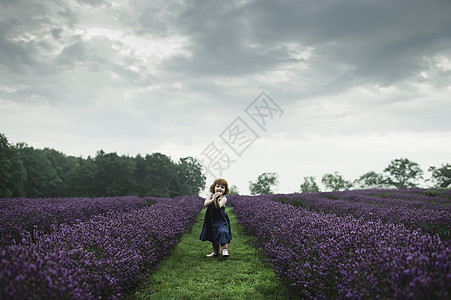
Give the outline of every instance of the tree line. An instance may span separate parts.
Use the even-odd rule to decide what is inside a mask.
[[[130,195],[164,197],[199,194],[205,187],[206,179],[202,172],[202,165],[191,157],[180,158],[176,163],[168,155],[156,153],[133,157],[98,151],[95,157],[88,156],[87,158],[68,156],[61,152],[49,148],[35,149],[24,143],[11,145],[4,134],[0,134],[0,198],[21,197],[37,198],[42,197],[93,197]],[[418,180],[423,178],[424,173],[417,163],[405,158],[393,159],[381,174],[370,170],[353,181],[347,180],[337,172],[324,174],[321,180],[327,191],[336,191],[357,188],[399,188],[416,187]],[[278,174],[271,172],[260,174],[255,182],[249,182],[250,194],[270,194],[279,183]],[[451,164],[443,164],[439,167],[430,166],[431,178],[426,180],[436,187],[451,187]],[[321,191],[314,176],[306,176],[300,186],[300,192],[316,192]],[[230,188],[230,194],[239,194],[235,185]]]
[[[424,172],[417,163],[405,158],[393,159],[381,174],[373,171],[369,171],[353,181],[346,180],[342,175],[337,172],[324,174],[321,179],[327,191],[336,191],[353,189],[372,188],[402,188],[417,187],[418,180],[423,179]],[[259,175],[255,182],[249,182],[249,189],[252,195],[263,194],[273,194],[273,188],[279,184],[278,174],[273,172],[267,172]],[[430,166],[428,170],[431,174],[431,178],[425,181],[431,183],[433,187],[442,188],[451,187],[451,164],[442,164],[440,167]],[[319,187],[314,176],[306,176],[300,187],[300,192],[320,192]]]
[[[102,150],[98,151],[95,157],[88,156],[87,158],[68,156],[61,152],[48,148],[36,149],[24,143],[13,145],[9,143],[5,135],[0,133],[0,198],[21,197],[37,198],[42,197],[93,197],[135,195],[140,196],[171,197],[198,194],[205,186],[206,178],[202,172],[202,167],[198,161],[191,157],[180,158],[176,163],[167,155],[160,153],[148,154],[144,156],[138,155],[134,157],[124,155],[120,156],[116,153],[106,153]]]

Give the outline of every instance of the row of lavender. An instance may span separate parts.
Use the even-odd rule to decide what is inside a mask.
[[[438,237],[408,229],[402,224],[398,225],[355,218],[351,216],[340,216],[310,211],[273,201],[268,195],[254,196],[231,196],[229,200],[237,217],[246,230],[256,235],[256,244],[267,255],[277,275],[287,281],[298,295],[311,299],[349,298],[416,299],[447,299],[451,284],[450,261],[451,249],[449,243],[443,241]]]
[[[111,211],[123,211],[142,208],[158,200],[158,198],[149,197],[147,198],[140,198],[133,196],[128,196],[124,197],[82,198],[53,198],[31,199],[26,198],[12,199],[0,199],[0,248],[13,243],[20,243],[26,236],[33,237],[38,233],[49,233],[61,224],[65,223],[70,224],[76,221],[87,221],[92,216],[105,213]]]
[[[430,202],[441,202],[444,198],[447,203],[451,198],[451,188],[434,188],[430,189],[416,188],[405,188],[403,189],[368,189],[365,191],[369,194],[376,194],[382,197],[388,197],[401,199],[416,200]]]
[[[54,232],[36,238],[34,243],[26,239],[23,244],[7,246],[0,250],[0,299],[30,299],[34,298],[51,299],[70,299],[81,298],[85,299],[116,298],[131,292],[146,280],[148,276],[173,249],[179,239],[194,222],[203,205],[203,201],[197,196],[185,196],[173,199],[162,199],[152,206],[128,211],[112,211],[105,214],[93,216],[86,222],[77,222],[71,225],[63,224]]]
[[[451,207],[449,205],[451,202],[451,189],[430,189],[428,190],[416,188],[412,188],[408,189],[377,189],[355,190],[328,192],[319,193],[325,197],[334,198],[347,199],[351,201],[356,201],[370,203],[375,203],[387,206],[400,205],[404,205],[410,208],[419,209],[425,208],[429,209],[444,210],[451,211]]]
[[[451,240],[451,190],[438,190],[441,194],[433,196],[427,196],[418,189],[413,190],[364,190],[337,192],[290,194],[281,194],[268,196],[271,200],[290,203],[295,206],[310,210],[336,214],[342,216],[351,215],[357,218],[362,218],[375,221],[380,220],[386,223],[402,224],[409,228],[421,230],[424,233],[428,233],[432,235],[439,234],[443,240]]]

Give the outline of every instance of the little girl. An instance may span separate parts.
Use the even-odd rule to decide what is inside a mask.
[[[224,257],[229,257],[227,244],[231,242],[232,236],[230,222],[227,214],[225,210],[225,206],[227,202],[227,198],[224,196],[228,194],[229,190],[227,181],[223,179],[216,179],[210,187],[210,193],[204,201],[204,205],[207,209],[202,230],[199,238],[202,241],[208,241],[212,242],[213,252],[205,256],[210,257],[219,256],[219,244],[221,245],[222,255]]]

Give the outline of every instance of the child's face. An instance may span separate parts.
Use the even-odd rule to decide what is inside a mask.
[[[219,184],[216,184],[215,188],[215,192],[221,192],[219,193],[224,194],[225,190],[225,186],[218,183]]]

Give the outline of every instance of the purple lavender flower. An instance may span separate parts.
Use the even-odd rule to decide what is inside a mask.
[[[50,299],[73,298],[94,299],[103,298],[114,299],[131,292],[143,282],[146,278],[173,249],[180,238],[194,222],[203,206],[203,199],[197,196],[185,196],[173,199],[154,199],[156,203],[152,206],[125,211],[119,210],[111,210],[101,215],[91,216],[87,222],[78,221],[71,224],[63,223],[51,233],[38,236],[35,241],[26,238],[22,244],[7,246],[0,250],[0,299],[11,299],[46,298]]]

